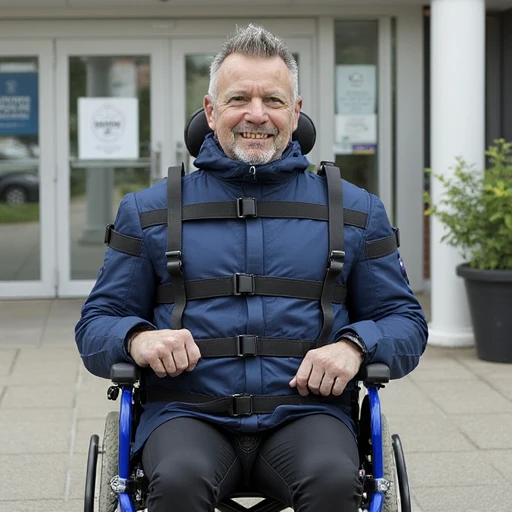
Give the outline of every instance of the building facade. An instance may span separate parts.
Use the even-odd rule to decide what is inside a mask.
[[[429,7],[416,0],[391,1],[297,0],[262,0],[253,3],[237,0],[0,0],[0,299],[87,296],[102,262],[104,225],[112,222],[122,194],[147,186],[166,175],[166,167],[184,161],[191,172],[193,163],[184,146],[183,131],[187,119],[201,104],[207,89],[209,61],[236,25],[259,24],[283,38],[297,58],[303,109],[317,125],[317,143],[308,157],[313,165],[324,159],[337,162],[345,178],[381,196],[393,223],[401,229],[402,252],[413,290],[422,291],[429,286],[424,253],[428,227],[423,218],[423,193],[426,187],[425,164],[444,168],[458,154],[476,155],[480,165],[484,147],[484,117],[475,132],[467,134],[468,121],[478,123],[485,112],[484,66],[486,9],[492,27],[500,26],[509,2],[501,0],[485,4],[484,0],[433,0]],[[464,101],[471,101],[473,111],[460,120],[453,97],[446,103],[443,91],[461,86],[446,48],[453,48],[456,63],[461,57],[477,78]],[[438,233],[434,224],[429,247],[432,280],[447,280],[457,258],[450,248],[438,249]],[[487,99],[494,137],[504,126],[496,117],[504,97]],[[487,48],[506,45],[506,32],[488,35]],[[478,37],[459,38],[459,32],[465,30],[467,15]],[[492,72],[511,79],[496,58]],[[450,301],[462,293],[457,281],[450,296]],[[446,330],[442,319],[438,331]]]

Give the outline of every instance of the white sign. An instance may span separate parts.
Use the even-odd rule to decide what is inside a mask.
[[[89,98],[83,97],[78,99],[78,159],[139,159],[139,133],[138,98]]]
[[[376,98],[376,66],[372,65],[338,65],[336,68],[336,104],[337,114],[375,114],[377,105]]]
[[[337,151],[343,154],[351,154],[357,152],[374,153],[376,148],[377,140],[377,118],[376,114],[369,114],[365,115],[335,115],[335,142],[337,145]],[[366,145],[366,150],[360,147]]]

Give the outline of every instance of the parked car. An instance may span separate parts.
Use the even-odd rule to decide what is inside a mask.
[[[29,202],[39,202],[39,178],[37,174],[23,171],[13,171],[0,174],[0,202],[4,202],[8,204],[23,204]]]

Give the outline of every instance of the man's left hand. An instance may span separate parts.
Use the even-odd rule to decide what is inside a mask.
[[[340,341],[309,351],[304,358],[295,376],[288,384],[292,387],[296,387],[300,395],[305,396],[311,392],[318,395],[326,396],[330,395],[341,396],[346,386],[357,374],[363,361],[363,356],[360,350],[351,343],[341,339]]]

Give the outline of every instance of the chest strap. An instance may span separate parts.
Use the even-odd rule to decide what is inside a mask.
[[[227,357],[250,357],[259,356],[282,357],[298,357],[303,358],[309,350],[315,348],[315,342],[311,341],[261,337],[256,335],[248,335],[244,334],[229,338],[215,338],[203,340],[197,338],[195,341],[200,350],[202,358]]]
[[[333,303],[335,286],[335,282],[342,272],[345,260],[343,227],[344,223],[343,216],[343,200],[341,176],[339,169],[329,162],[322,162],[320,173],[326,175],[327,182],[328,204],[329,218],[328,222],[329,232],[329,253],[326,272],[320,301],[323,318],[323,323],[321,332],[317,340],[317,348],[327,344],[331,333],[334,321]]]
[[[245,295],[258,295],[316,300],[320,300],[323,293],[324,283],[316,281],[269,277],[238,273],[228,277],[184,282],[184,292],[188,300],[204,299],[218,297]],[[173,283],[168,283],[157,287],[156,303],[176,303],[176,289]],[[347,295],[347,289],[342,285],[333,283],[332,300],[337,303],[344,303]]]
[[[253,414],[271,414],[280,405],[315,405],[327,403],[347,406],[351,406],[352,394],[347,391],[338,397],[334,396],[325,397],[316,395],[291,395],[265,396],[245,394],[236,394],[223,397],[219,397],[154,388],[144,390],[143,403],[166,402],[184,402],[185,407],[195,409],[205,413],[214,414],[224,414],[232,417],[243,416],[249,416]]]
[[[184,166],[182,163],[181,167],[177,166],[169,167],[168,171],[167,190],[167,247],[166,251],[167,269],[173,283],[174,289],[174,306],[171,319],[173,329],[182,329],[182,317],[186,304],[186,298],[185,285],[182,270],[182,177],[184,174]]]
[[[187,205],[182,206],[182,221],[237,219],[263,218],[292,219],[303,219],[323,221],[329,221],[328,206],[312,203],[284,201],[267,201],[246,197],[242,197],[235,200],[223,202],[210,202]],[[142,229],[167,224],[167,210],[163,209],[144,211],[139,214],[140,221]],[[368,214],[355,210],[345,208],[343,212],[344,224],[365,229],[367,224]]]

